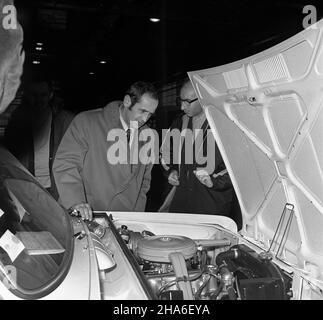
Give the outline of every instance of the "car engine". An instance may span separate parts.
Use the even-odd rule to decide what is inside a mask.
[[[193,240],[185,236],[171,235],[155,235],[148,231],[137,232],[128,229],[127,225],[122,225],[118,230],[118,232],[137,263],[155,297],[160,300],[238,300],[258,299],[265,300],[285,300],[290,299],[291,278],[287,275],[265,255],[260,255],[243,244],[230,246],[230,239],[209,239]]]

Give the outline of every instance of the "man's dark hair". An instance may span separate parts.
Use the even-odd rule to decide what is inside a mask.
[[[126,94],[130,96],[131,100],[131,107],[139,101],[144,94],[148,94],[154,99],[158,100],[158,94],[157,90],[153,84],[148,82],[140,81],[138,81],[131,85],[131,87],[127,90]]]

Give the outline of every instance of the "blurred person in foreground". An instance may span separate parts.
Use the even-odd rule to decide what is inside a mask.
[[[20,78],[23,69],[24,55],[22,51],[23,32],[21,26],[19,25],[15,11],[7,10],[5,9],[12,8],[7,6],[13,6],[13,0],[0,0],[0,19],[2,20],[0,24],[0,113],[4,112],[8,106],[15,97],[17,91],[20,84]]]
[[[52,167],[56,152],[63,136],[74,116],[71,112],[63,110],[54,103],[54,93],[51,81],[43,77],[34,79],[26,85],[24,92],[22,105],[15,110],[12,115],[5,131],[5,144],[9,151],[27,168],[30,173],[34,175],[39,183],[57,200],[58,194],[54,178],[52,172]]]

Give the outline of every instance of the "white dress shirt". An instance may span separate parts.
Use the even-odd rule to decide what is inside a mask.
[[[49,116],[41,126],[33,130],[34,148],[34,158],[35,176],[38,181],[43,187],[47,188],[51,187],[50,174],[49,165],[50,137],[51,129],[52,115],[51,112]]]

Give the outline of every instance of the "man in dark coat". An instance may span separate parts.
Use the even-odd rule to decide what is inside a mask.
[[[60,142],[63,136],[74,116],[73,114],[69,112],[56,107],[53,102],[53,90],[50,82],[43,79],[38,79],[29,83],[25,91],[23,104],[15,110],[11,117],[5,132],[5,144],[8,149],[36,178],[41,185],[47,189],[56,200],[58,199],[58,194],[54,178],[52,172],[53,161]]]
[[[169,209],[170,212],[185,213],[215,214],[229,216],[231,209],[233,193],[233,189],[230,178],[227,172],[219,150],[213,136],[202,108],[198,100],[195,91],[189,79],[181,87],[180,98],[181,108],[185,113],[175,120],[171,128],[186,131],[185,140],[191,137],[185,129],[192,131],[200,130],[201,138],[200,142],[195,141],[179,144],[179,150],[176,150],[174,142],[174,150],[170,144],[170,139],[166,135],[161,148],[161,162],[164,168],[167,172],[168,181],[174,188],[174,195],[171,201]],[[207,162],[203,167],[197,159],[206,158]],[[178,155],[179,163],[173,161]],[[167,134],[171,134],[171,129]],[[191,158],[191,162],[186,160]]]

